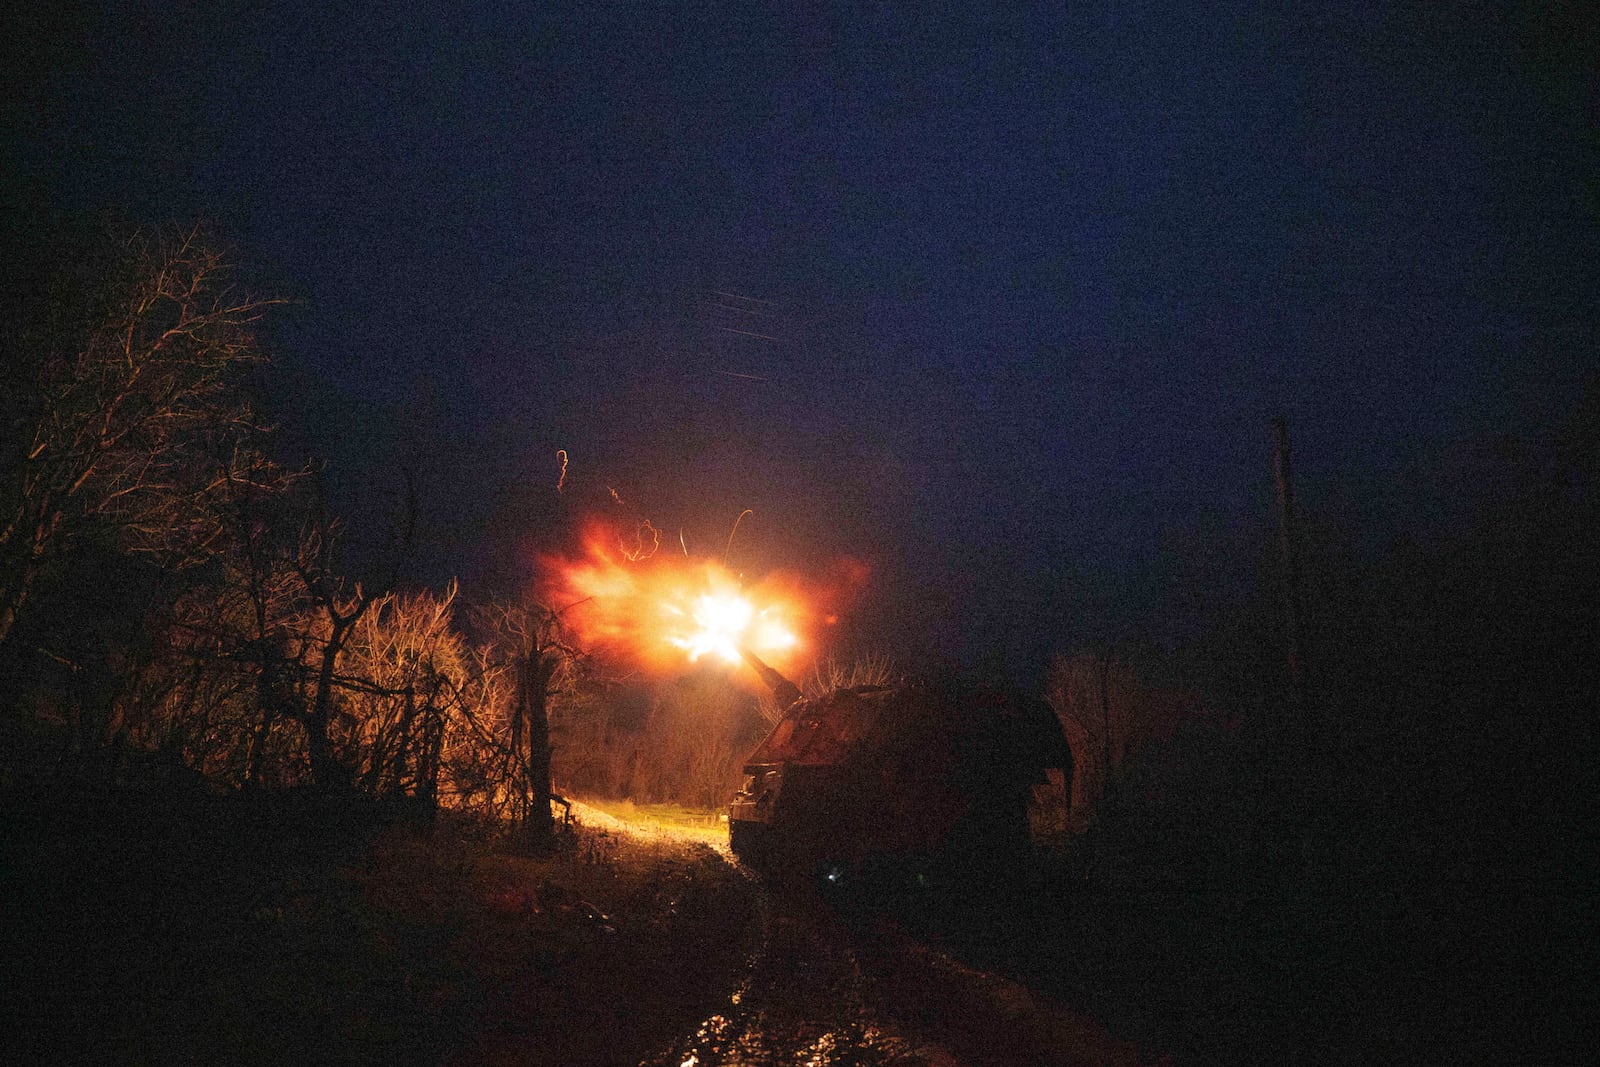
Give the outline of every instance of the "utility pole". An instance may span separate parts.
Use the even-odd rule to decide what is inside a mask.
[[[1111,734],[1109,707],[1109,677],[1114,645],[1108,640],[1100,658],[1099,685],[1102,722],[1103,761],[1105,778],[1102,788],[1102,800],[1108,799],[1111,791],[1112,777]]]
[[[1283,595],[1292,722],[1287,732],[1289,780],[1285,784],[1300,808],[1298,830],[1302,876],[1311,877],[1314,866],[1314,823],[1316,816],[1317,791],[1310,788],[1312,780],[1321,771],[1312,762],[1312,734],[1306,682],[1306,660],[1297,537],[1295,522],[1291,451],[1287,419],[1278,416],[1271,421],[1274,438],[1274,468],[1279,507],[1281,548],[1283,560]]]
[[[1275,443],[1274,467],[1279,506],[1281,550],[1283,559],[1283,594],[1291,692],[1302,740],[1306,730],[1305,658],[1298,554],[1295,526],[1291,452],[1287,420],[1281,416],[1272,420]]]

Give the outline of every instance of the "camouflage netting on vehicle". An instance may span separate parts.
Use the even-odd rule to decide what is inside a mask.
[[[1009,852],[1027,844],[1027,795],[1051,767],[1070,771],[1072,760],[1054,715],[1046,705],[1010,694],[973,691],[946,692],[924,687],[859,686],[794,702],[747,761],[745,783],[730,810],[730,829],[736,853],[759,866],[857,865],[886,857]]]

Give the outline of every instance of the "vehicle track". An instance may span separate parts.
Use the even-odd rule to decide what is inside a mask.
[[[1096,1019],[1039,995],[1018,982],[969,966],[906,933],[885,910],[842,906],[814,886],[773,886],[735,859],[725,842],[706,834],[619,819],[575,802],[583,821],[673,846],[710,847],[749,883],[755,902],[745,973],[721,1009],[642,1062],[640,1067],[879,1067],[992,1067],[1138,1064],[1134,1044],[1115,1038]]]
[[[641,1067],[727,1067],[885,1065],[899,1067],[1137,1064],[1134,1045],[1115,1038],[1092,1018],[1038,996],[1018,983],[968,966],[906,935],[888,917],[847,914],[812,888],[772,888],[735,863],[758,894],[753,946],[744,977],[723,1008],[663,1051],[644,1060]]]
[[[662,1052],[643,1061],[642,1067],[761,1067],[778,1064],[831,1067],[850,1065],[893,1065],[897,1067],[949,1067],[959,1062],[938,1046],[906,1036],[894,1022],[880,1017],[872,1004],[871,983],[862,970],[851,932],[830,906],[813,892],[775,891],[751,878],[757,901],[753,949],[743,980],[730,996],[727,1005]]]

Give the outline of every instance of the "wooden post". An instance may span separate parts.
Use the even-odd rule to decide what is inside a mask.
[[[1305,657],[1298,557],[1295,528],[1291,453],[1288,427],[1286,418],[1279,417],[1272,420],[1275,443],[1275,474],[1279,504],[1281,548],[1284,568],[1283,593],[1291,691],[1302,739],[1306,728],[1305,671]]]
[[[1316,809],[1320,790],[1312,789],[1312,781],[1322,770],[1315,762],[1306,678],[1306,659],[1297,539],[1295,524],[1290,438],[1286,418],[1279,417],[1272,420],[1275,448],[1274,465],[1279,507],[1281,548],[1284,568],[1283,592],[1292,722],[1288,731],[1288,769],[1287,796],[1299,810],[1294,829],[1299,838],[1301,876],[1308,879],[1315,876],[1317,844],[1315,828],[1320,814]]]
[[[1100,662],[1100,700],[1102,713],[1104,778],[1102,786],[1102,800],[1108,797],[1111,789],[1112,776],[1111,731],[1109,713],[1109,672],[1111,664],[1113,646],[1108,642],[1103,650]]]

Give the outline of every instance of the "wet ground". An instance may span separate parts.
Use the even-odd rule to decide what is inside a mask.
[[[711,843],[745,878],[755,901],[742,976],[723,1002],[693,1028],[643,1060],[640,1067],[840,1067],[880,1065],[903,1067],[1122,1064],[1157,1061],[1156,1055],[1137,1056],[1134,1044],[1117,1038],[1091,1016],[990,971],[966,965],[948,953],[905,932],[905,908],[918,908],[932,899],[918,895],[831,892],[824,884],[767,883],[739,866],[714,831],[685,836],[685,846]],[[614,822],[592,810],[585,813],[593,824],[670,839],[677,831],[628,820]]]
[[[743,979],[719,1010],[666,1049],[643,1062],[651,1067],[736,1067],[782,1063],[824,1065],[940,1062],[934,1049],[919,1057],[911,1044],[885,1029],[870,1001],[867,985],[848,930],[828,908],[815,899],[776,900],[764,889],[756,888],[759,898],[752,952]]]
[[[1580,909],[1575,898],[1463,887],[1457,900],[1351,882],[1309,886],[1187,890],[1075,883],[1044,861],[1000,879],[908,889],[877,886],[849,894],[822,887],[773,887],[757,881],[748,960],[735,989],[693,1028],[642,1061],[648,1067],[886,1064],[914,1065],[1344,1063],[1359,1062],[1571,1062],[1574,1049],[1592,1047],[1595,1012],[1587,1010],[1573,932]]]
[[[962,964],[944,953],[907,937],[892,918],[881,916],[865,924],[816,893],[760,888],[755,946],[744,977],[721,1010],[704,1019],[695,1030],[644,1061],[645,1067],[763,1067],[774,1064],[834,1067],[849,1065],[894,1065],[1133,1064],[1139,1061],[1132,1044],[1117,1040],[1092,1018],[1036,995],[1016,982]]]
[[[737,863],[726,848],[725,828],[713,826],[698,830],[662,825],[645,817],[622,817],[580,804],[580,817],[587,825],[687,849],[710,847],[740,876],[753,903],[752,918],[743,935],[746,959],[738,980],[711,1012],[685,1033],[644,1059],[640,1067],[750,1067],[773,1064],[812,1065],[943,1064],[956,1062],[940,1049],[898,1033],[878,1012],[855,946],[857,938],[834,906],[809,886],[776,891]]]
[[[331,825],[237,805],[164,807],[118,802],[75,813],[55,807],[0,806],[0,971],[13,991],[0,1011],[0,1062],[288,1062],[721,1067],[1306,1062],[1579,1062],[1596,1041],[1583,918],[1592,910],[1586,889],[1567,887],[1328,888],[1309,895],[1167,892],[1072,882],[1042,867],[1025,878],[838,893],[836,887],[770,887],[733,864],[715,820],[687,827],[581,809],[582,828],[555,854],[531,857],[446,832]]]

